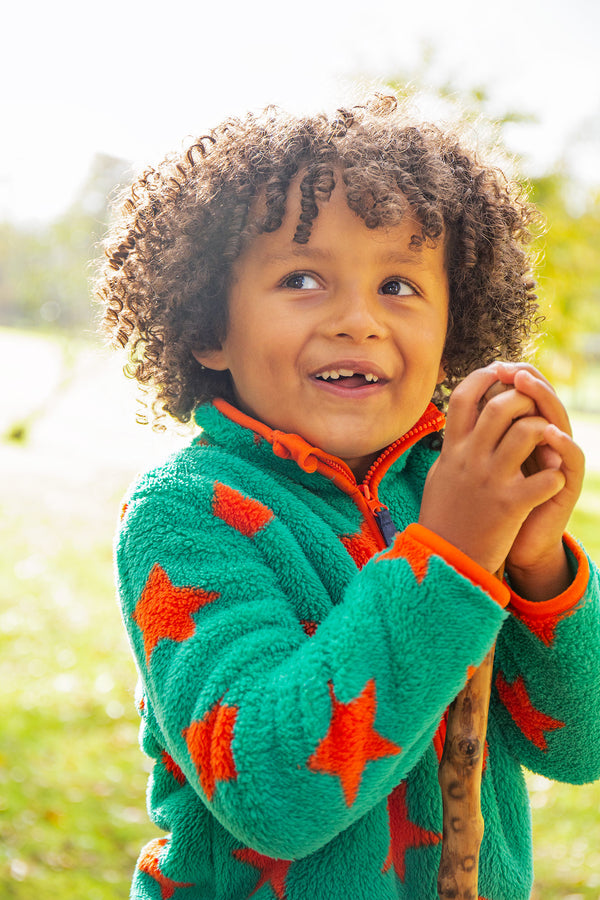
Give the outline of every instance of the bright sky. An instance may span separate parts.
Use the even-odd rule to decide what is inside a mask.
[[[419,4],[405,0],[267,0],[196,0],[192,3],[181,0],[96,0],[34,0],[10,3],[2,18],[0,126],[0,217],[26,221],[45,220],[63,211],[84,179],[95,151],[130,158],[137,164],[158,160],[167,151],[179,147],[184,136],[202,133],[228,115],[274,102],[297,111],[347,102],[355,76],[381,77],[414,70],[426,43],[435,50],[434,77],[466,87],[484,83],[502,111],[508,106],[538,114],[541,124],[521,129],[523,145],[513,149],[528,152],[537,168],[548,166],[574,145],[574,134],[583,121],[596,133],[595,154],[600,146],[600,4],[595,0],[425,0]],[[577,164],[588,178],[600,183],[600,160],[580,149]]]

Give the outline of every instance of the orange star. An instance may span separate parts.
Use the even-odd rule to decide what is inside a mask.
[[[329,687],[333,708],[333,712],[328,732],[307,762],[308,767],[314,771],[330,773],[339,776],[347,806],[351,806],[356,797],[366,763],[385,756],[394,755],[401,752],[401,748],[376,732],[373,728],[376,711],[376,693],[374,680],[370,680],[358,697],[346,704],[337,700],[331,681]]]
[[[441,841],[441,834],[423,828],[409,820],[406,797],[407,791],[407,784],[404,780],[394,790],[388,798],[388,809],[390,829],[390,849],[383,868],[384,872],[388,871],[392,864],[400,880],[404,883],[406,872],[405,856],[407,849],[433,845]]]
[[[500,699],[525,737],[543,751],[547,751],[547,743],[544,732],[555,730],[564,727],[565,723],[550,716],[536,709],[531,702],[522,676],[518,677],[512,684],[508,684],[501,672],[499,672],[496,679],[496,685]]]
[[[273,512],[267,507],[255,499],[249,498],[228,486],[215,481],[213,495],[213,512],[215,516],[221,519],[245,536],[252,537],[266,525],[274,516]]]
[[[341,535],[340,540],[360,570],[380,548],[375,539],[366,521],[362,521],[360,533],[349,535]]]
[[[253,896],[265,882],[269,884],[278,900],[285,900],[286,880],[291,861],[270,858],[248,848],[233,850],[233,856],[245,863],[252,865],[260,871],[260,877],[258,882],[249,897]]]
[[[220,702],[207,712],[201,721],[194,722],[182,732],[199,776],[201,785],[209,801],[213,798],[217,781],[228,781],[238,778],[231,747],[234,725],[239,707],[221,705]]]
[[[215,600],[221,595],[217,592],[188,587],[175,587],[164,570],[157,563],[152,570],[132,616],[143,633],[147,665],[154,648],[161,639],[166,638],[180,642],[186,640],[194,634],[196,625],[191,615],[204,605]]]
[[[380,555],[379,560],[387,558],[404,558],[410,565],[417,583],[421,584],[427,573],[430,559],[434,554],[429,548],[402,532],[396,535],[396,537],[392,545],[387,552]]]
[[[547,646],[551,646],[554,641],[556,628],[560,621],[572,614],[573,610],[567,611],[561,615],[557,615],[550,617],[536,617],[528,615],[518,609],[511,606],[510,608],[514,616],[524,623],[528,630]]]
[[[173,895],[177,888],[194,886],[192,883],[178,882],[171,879],[162,874],[159,865],[159,852],[168,842],[168,838],[157,838],[152,841],[146,846],[138,864],[139,870],[145,873],[158,882],[161,888],[161,900],[169,900]]]
[[[161,760],[167,772],[168,772],[177,780],[179,784],[184,784],[186,779],[184,773],[171,756],[163,749],[161,756]]]

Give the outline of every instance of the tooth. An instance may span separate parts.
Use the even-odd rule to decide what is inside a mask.
[[[339,379],[341,372],[336,370],[330,372],[328,377],[335,380]]]
[[[339,375],[345,377],[350,377],[354,375],[354,371],[349,369],[339,369]]]

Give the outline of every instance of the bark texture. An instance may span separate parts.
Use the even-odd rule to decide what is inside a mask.
[[[443,810],[443,828],[442,851],[438,880],[438,895],[441,900],[478,900],[478,869],[479,851],[483,835],[484,825],[480,804],[480,790],[494,653],[493,647],[480,666],[449,708],[446,737],[438,775],[442,792]]]

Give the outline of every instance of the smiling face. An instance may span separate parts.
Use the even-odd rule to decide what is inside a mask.
[[[408,212],[399,225],[368,230],[361,218],[348,208],[343,187],[338,186],[319,212],[307,245],[292,241],[300,212],[299,190],[291,190],[284,222],[277,231],[256,236],[235,263],[229,298],[229,322],[227,335],[220,349],[195,355],[207,368],[230,371],[239,408],[274,429],[301,435],[308,442],[345,461],[360,479],[381,450],[408,431],[422,415],[438,383],[444,379],[442,362],[448,311],[448,287],[442,239],[436,247],[410,248],[411,236],[421,229]]]

